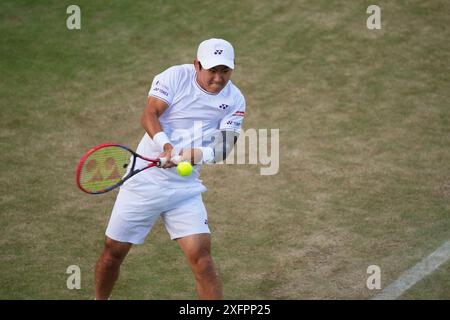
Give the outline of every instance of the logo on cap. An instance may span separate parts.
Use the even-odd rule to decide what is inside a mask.
[[[228,68],[234,69],[234,50],[232,46],[228,41],[221,39],[212,38],[204,41],[199,45],[197,52],[197,58],[205,69],[209,69],[216,66],[220,65],[224,65],[230,67]]]

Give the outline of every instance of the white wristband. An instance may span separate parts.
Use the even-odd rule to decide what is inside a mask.
[[[170,141],[166,134],[162,131],[160,131],[153,136],[153,140],[155,143],[160,149],[160,151],[162,151],[164,150],[164,146],[167,142],[168,143],[170,144]]]
[[[210,147],[202,147],[198,149],[201,149],[203,155],[202,156],[202,162],[205,163],[213,163],[215,159],[214,150]]]

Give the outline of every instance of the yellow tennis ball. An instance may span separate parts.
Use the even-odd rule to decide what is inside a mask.
[[[189,176],[192,172],[193,169],[191,164],[190,163],[186,161],[181,161],[177,166],[177,170],[179,174],[179,175],[184,176]]]

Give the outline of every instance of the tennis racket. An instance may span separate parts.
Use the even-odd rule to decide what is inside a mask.
[[[120,186],[133,176],[142,171],[155,166],[160,167],[166,162],[166,158],[154,159],[150,159],[140,155],[129,148],[119,144],[107,143],[98,145],[92,148],[85,153],[80,160],[76,172],[76,178],[78,187],[83,191],[90,194],[101,194],[112,190]],[[149,163],[144,168],[135,169],[137,157],[144,160]]]

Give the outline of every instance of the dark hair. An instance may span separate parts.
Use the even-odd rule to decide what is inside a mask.
[[[200,61],[198,61],[200,71],[201,70],[202,70],[203,67],[202,66]]]

